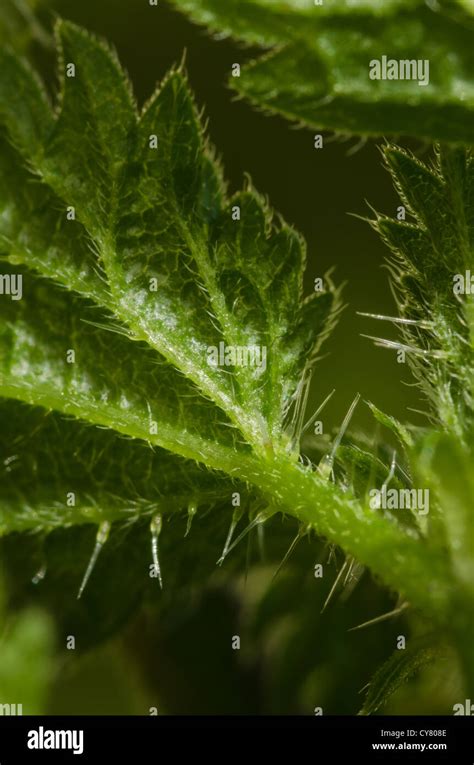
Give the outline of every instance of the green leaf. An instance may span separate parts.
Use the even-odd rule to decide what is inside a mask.
[[[432,429],[426,434],[418,433],[407,446],[415,485],[431,492],[431,506],[427,529],[427,542],[432,549],[446,549],[449,560],[449,578],[456,583],[451,598],[449,628],[455,640],[471,688],[474,676],[472,649],[474,598],[472,583],[474,561],[472,517],[473,488],[471,479],[473,459],[473,386],[474,378],[472,273],[474,269],[474,166],[471,150],[437,148],[430,164],[424,164],[406,151],[388,145],[384,151],[386,162],[408,216],[406,220],[393,220],[379,214],[373,224],[392,251],[390,263],[400,316],[401,341],[377,340],[378,344],[404,352],[429,405],[429,415],[439,423],[444,433]]]
[[[107,428],[97,428],[10,400],[0,399],[0,535],[8,534],[1,542],[1,555],[11,598],[14,604],[33,602],[51,612],[61,634],[77,636],[79,650],[83,650],[110,635],[132,614],[148,590],[153,603],[161,592],[160,604],[175,595],[179,587],[196,588],[216,569],[215,563],[226,536],[232,513],[231,501],[233,492],[239,492],[243,510],[251,498],[247,488],[222,474],[207,470],[193,461],[183,460],[164,450],[150,447],[140,440],[120,437]],[[109,537],[95,565],[84,597],[78,601],[77,595],[95,544],[96,528],[105,522],[112,524]],[[150,521],[158,516],[162,518],[163,529],[159,540],[159,558],[164,586],[162,594],[156,577],[149,574],[154,563],[151,544]],[[240,556],[229,569],[242,564]]]
[[[0,303],[0,395],[75,418],[77,429],[60,435],[69,446],[64,458],[72,463],[61,481],[49,479],[63,462],[46,430],[39,445],[31,440],[33,463],[26,462],[25,479],[45,460],[36,450],[43,442],[52,456],[31,486],[18,494],[11,480],[6,482],[8,500],[0,518],[1,531],[51,529],[92,520],[137,520],[166,505],[175,512],[189,502],[209,502],[232,494],[232,479],[256,488],[259,497],[249,510],[254,526],[280,511],[292,514],[305,529],[313,528],[359,560],[442,624],[453,588],[444,551],[429,546],[419,527],[410,528],[373,510],[331,480],[335,454],[327,454],[318,470],[299,458],[299,446],[311,368],[337,313],[338,295],[327,277],[325,292],[303,298],[305,245],[297,233],[275,215],[250,184],[230,199],[181,69],[172,70],[140,114],[114,52],[69,22],[58,24],[61,93],[54,109],[28,66],[8,52],[0,55],[0,119],[4,132],[0,149],[0,244],[2,271]],[[111,474],[120,500],[96,474],[95,459],[86,462],[79,484],[88,489],[75,510],[64,506],[66,484],[73,483],[77,451],[83,437],[92,456],[102,452],[99,436],[77,426],[79,420],[173,453],[168,459],[159,453],[144,474],[157,470],[158,478],[131,497],[123,467],[122,445],[110,447]],[[226,475],[199,476],[200,469],[180,462],[184,457]],[[16,452],[7,441],[4,465],[13,468]],[[31,428],[19,418],[24,445],[30,444]],[[137,582],[129,581],[129,600],[136,601]]]
[[[432,634],[415,639],[405,650],[396,650],[390,658],[376,673],[371,681],[364,704],[359,715],[369,715],[375,713],[386,704],[392,694],[405,682],[421,669],[435,660],[442,658],[446,655],[446,649],[442,647]]]
[[[429,167],[402,149],[387,147],[384,152],[387,164],[408,216],[406,221],[394,220],[379,214],[373,225],[393,252],[390,264],[400,315],[401,343],[381,341],[386,346],[404,351],[434,414],[445,427],[463,439],[468,438],[473,426],[473,383],[474,379],[473,328],[470,319],[472,311],[472,296],[470,292],[470,274],[474,269],[474,164],[470,150],[439,150]],[[458,283],[464,284],[464,294],[455,292]]]
[[[474,631],[474,519],[472,510],[474,501],[474,484],[472,467],[474,462],[473,443],[466,445],[451,434],[432,432],[417,443],[413,459],[419,482],[429,487],[433,498],[438,504],[438,512],[432,520],[432,536],[436,539],[435,534],[439,535],[439,543],[445,545],[449,552],[451,572],[450,576],[458,583],[453,595],[450,629],[455,638],[464,668],[466,677],[474,678],[474,659],[472,649],[472,637]]]
[[[382,425],[390,430],[395,434],[402,446],[408,449],[413,444],[413,439],[409,430],[393,417],[383,412],[375,406],[372,402],[368,402],[368,405],[376,420]]]
[[[474,20],[472,3],[449,0],[433,3],[422,0],[366,0],[356,3],[345,0],[333,0],[317,5],[311,0],[290,0],[283,2],[262,0],[173,0],[176,7],[219,34],[229,35],[250,44],[265,47],[267,51],[242,68],[241,77],[232,78],[232,87],[259,107],[312,127],[365,136],[404,135],[459,144],[474,143],[474,89],[471,75],[474,65]],[[370,79],[369,74],[371,61],[382,60],[382,56],[398,61],[429,61],[429,81],[427,85],[424,68],[412,79]]]
[[[63,202],[62,220],[71,206],[84,230],[84,242],[96,255],[95,266],[82,254],[71,268],[37,246],[31,259],[23,243],[34,226],[43,245],[51,211],[36,215],[36,200],[26,202],[34,214],[19,237],[7,227],[1,234],[15,263],[23,260],[46,275],[62,279],[68,287],[83,289],[129,328],[132,338],[148,343],[217,403],[251,443],[262,446],[281,439],[281,424],[302,370],[325,336],[336,304],[333,291],[314,295],[300,307],[305,253],[301,238],[281,221],[273,221],[269,209],[250,187],[235,199],[226,201],[219,170],[206,143],[182,71],[172,71],[139,118],[126,81],[112,53],[69,23],[59,26],[63,84],[59,114],[55,120],[35,79],[12,57],[4,56],[0,86],[0,109],[10,137],[29,164]],[[209,347],[218,349],[220,345],[255,348],[268,355],[261,363],[235,368],[233,379],[224,368],[210,365]],[[26,94],[21,107],[27,114],[18,122],[14,93]],[[76,77],[64,76],[67,62],[76,66]],[[240,207],[241,221],[231,219],[234,207]],[[4,220],[24,215],[24,206],[17,215],[9,211]],[[84,285],[83,263],[89,272]],[[87,125],[78,135],[77,124]],[[149,291],[152,279],[157,291]]]
[[[107,321],[107,317],[97,326],[98,313],[96,305],[34,276],[22,268],[15,267],[14,276],[22,279],[22,299],[18,301],[3,298],[0,302],[0,377],[2,394],[32,404],[59,411],[171,450],[185,457],[203,461],[210,466],[222,467],[227,459],[231,465],[239,453],[245,455],[245,448],[237,443],[235,429],[226,426],[224,415],[200,397],[184,378],[178,375],[160,358],[142,344],[129,341],[126,331]],[[3,267],[3,276],[12,275],[12,267]]]
[[[472,447],[467,449],[452,437],[446,434],[433,434],[418,445],[418,462],[419,468],[428,484],[432,486],[443,508],[442,518],[446,531],[446,541],[450,550],[452,563],[458,579],[466,586],[471,588],[474,580],[474,519],[472,511],[474,500],[474,479],[472,471],[473,458]]]
[[[194,462],[181,459],[162,449],[152,449],[140,440],[121,438],[111,430],[94,428],[37,408],[28,407],[10,400],[0,399],[0,487],[1,517],[0,533],[30,531],[41,533],[79,524],[99,524],[103,521],[124,523],[159,513],[163,515],[201,508],[224,500],[229,504],[233,490],[241,492],[243,503],[246,493],[245,487],[231,481],[220,473],[209,471]]]

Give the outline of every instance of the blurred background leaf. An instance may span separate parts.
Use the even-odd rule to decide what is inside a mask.
[[[24,714],[33,715],[42,713],[45,709],[48,696],[56,668],[54,656],[55,641],[53,621],[44,611],[37,608],[27,608],[14,615],[6,613],[2,580],[0,584],[0,619],[2,627],[0,633],[0,714]],[[9,705],[9,711],[2,705]]]
[[[432,2],[421,0],[386,0],[382,3],[371,0],[339,0],[308,2],[297,0],[226,0],[173,0],[175,6],[219,36],[230,36],[247,44],[261,46],[261,52],[232,79],[232,87],[259,108],[271,113],[277,113],[301,125],[365,136],[413,136],[428,141],[440,141],[456,144],[473,143],[474,90],[472,86],[474,20],[472,4],[451,0]],[[399,61],[420,61],[424,64],[415,63],[416,73],[404,74],[398,72]],[[380,63],[383,56],[396,64],[396,76],[384,75]],[[379,75],[372,78],[372,62],[379,63]]]
[[[37,15],[42,6],[46,6],[49,0],[3,0],[0,15],[0,44],[6,44],[20,51],[27,52],[35,42],[48,48],[53,48],[53,37],[42,24]]]

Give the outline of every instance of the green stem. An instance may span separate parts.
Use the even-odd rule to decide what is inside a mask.
[[[448,562],[437,550],[433,550],[417,532],[407,529],[363,505],[356,499],[322,478],[311,469],[279,456],[265,460],[254,460],[241,463],[238,472],[238,477],[253,484],[266,494],[275,507],[291,515],[352,555],[382,578],[386,584],[404,595],[412,605],[421,609],[438,623],[445,621],[453,593],[452,578],[449,573]]]

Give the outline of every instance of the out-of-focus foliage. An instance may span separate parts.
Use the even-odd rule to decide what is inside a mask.
[[[44,713],[48,695],[55,671],[54,653],[55,641],[52,620],[40,609],[28,608],[13,615],[6,613],[3,585],[3,581],[0,585],[0,618],[2,626],[0,633],[0,714],[23,714],[32,715]]]
[[[232,84],[238,93],[250,99],[256,106],[310,126],[359,135],[408,135],[426,140],[468,144],[474,142],[474,88],[472,74],[474,67],[474,19],[472,3],[449,0],[432,1],[424,0],[326,0],[320,3],[303,0],[173,0],[175,6],[220,35],[229,35],[250,44],[262,46],[266,51],[242,70],[241,77],[232,77]],[[381,61],[383,56],[388,60],[413,62],[416,72],[404,77],[380,72],[379,80],[369,78],[370,62]],[[417,64],[422,61],[428,62],[429,75]]]
[[[38,19],[37,12],[47,4],[47,0],[2,0],[2,6],[0,12],[0,46],[8,45],[19,51],[27,52],[33,41],[50,48],[53,42],[51,36]]]

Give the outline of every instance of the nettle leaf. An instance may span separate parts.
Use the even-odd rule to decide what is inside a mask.
[[[21,268],[3,265],[3,276],[21,277],[22,297],[19,301],[4,298],[0,303],[0,365],[3,395],[57,410],[173,450],[185,457],[204,460],[212,467],[213,456],[220,462],[245,453],[245,448],[237,443],[235,430],[226,426],[224,415],[208,402],[202,399],[183,377],[176,374],[163,360],[142,344],[129,341],[125,330],[103,322],[97,327],[97,306],[75,295],[71,295]]]
[[[53,612],[61,634],[80,636],[78,648],[83,650],[111,634],[134,612],[148,590],[154,602],[159,589],[150,542],[150,523],[158,517],[162,518],[163,529],[159,544],[159,557],[164,585],[162,602],[174,596],[179,586],[198,587],[215,569],[219,541],[225,538],[232,514],[231,501],[232,492],[239,492],[243,510],[250,499],[247,488],[220,473],[212,472],[193,461],[179,459],[169,452],[157,448],[151,449],[144,441],[121,437],[109,429],[98,429],[41,409],[0,398],[0,534],[9,534],[1,540],[1,552],[10,596],[16,606],[32,601]],[[85,597],[77,600],[97,531],[105,522],[112,526],[108,539],[94,567]],[[240,556],[231,569],[242,563]]]
[[[473,389],[474,371],[471,273],[474,273],[474,163],[470,150],[437,150],[431,165],[424,164],[404,150],[388,146],[384,152],[387,166],[392,175],[406,213],[406,220],[394,220],[379,214],[373,225],[393,252],[390,264],[400,315],[398,322],[402,335],[402,342],[380,341],[384,345],[404,352],[436,416],[444,427],[467,440],[473,428]]]
[[[474,597],[472,582],[474,561],[472,544],[473,384],[474,378],[472,273],[474,269],[474,166],[471,150],[437,148],[430,164],[424,164],[406,151],[388,145],[384,151],[386,162],[402,201],[400,220],[393,220],[379,214],[372,224],[392,250],[390,264],[400,317],[394,320],[401,330],[401,341],[375,340],[378,344],[395,350],[408,361],[429,404],[429,414],[445,432],[418,432],[407,445],[415,485],[430,493],[431,503],[427,532],[429,547],[448,550],[450,576],[457,583],[453,591],[449,630],[454,637],[467,677],[472,677],[472,617]]]
[[[283,2],[262,0],[174,0],[175,6],[220,35],[229,35],[250,44],[264,47],[267,51],[242,69],[241,76],[232,78],[232,87],[259,107],[316,128],[363,136],[408,135],[423,139],[465,144],[474,143],[474,89],[471,75],[474,65],[474,20],[472,4],[455,0],[433,3],[422,0],[366,0],[356,3],[345,0],[317,3],[312,0],[290,0]],[[413,71],[402,79],[400,65],[402,61],[412,62]],[[373,61],[380,61],[380,70],[370,67]],[[370,69],[380,79],[370,79]]]
[[[473,452],[472,445],[468,450],[451,436],[444,434],[432,434],[421,449],[419,458],[420,468],[438,496],[443,508],[443,518],[446,531],[446,541],[450,549],[453,566],[459,579],[467,587],[473,588],[474,574],[474,557],[473,553],[474,521],[472,510],[474,499]]]
[[[440,623],[446,623],[453,583],[446,553],[429,545],[419,525],[408,526],[374,511],[347,489],[333,482],[337,442],[316,469],[298,456],[311,369],[338,310],[338,294],[327,277],[325,292],[303,298],[304,243],[296,232],[274,215],[250,184],[230,199],[181,68],[172,70],[142,111],[138,112],[129,84],[112,51],[72,23],[58,23],[61,91],[54,109],[27,64],[8,52],[0,54],[0,276],[0,393],[9,401],[2,415],[3,500],[0,519],[1,532],[44,531],[59,539],[74,524],[99,524],[98,547],[105,541],[104,522],[143,520],[155,543],[167,510],[172,518],[187,507],[229,505],[233,492],[258,494],[248,509],[251,529],[279,511],[291,514],[306,532],[313,528],[360,561]],[[127,605],[135,603],[142,585],[127,576]],[[77,503],[71,507],[64,498],[77,491]]]
[[[58,26],[64,78],[61,105],[56,116],[27,64],[6,52],[0,86],[3,127],[0,146],[0,247],[10,264],[3,263],[0,343],[1,393],[105,427],[234,474],[251,451],[241,435],[263,436],[266,448],[277,437],[288,443],[282,424],[304,368],[311,362],[329,328],[338,303],[332,290],[301,301],[305,253],[303,240],[280,220],[274,225],[268,206],[250,186],[232,200],[226,200],[220,172],[206,141],[182,70],[172,72],[139,117],[127,82],[113,54],[103,45],[69,23]],[[3,531],[45,529],[80,522],[117,519],[128,501],[129,516],[164,503],[168,509],[208,499],[204,472],[172,457],[157,461],[177,479],[162,503],[153,480],[149,486],[149,504],[143,495],[130,499],[115,476],[116,495],[101,491],[90,471],[81,478],[88,500],[69,510],[64,504],[65,490],[73,481],[65,470],[59,486],[49,478],[59,468],[45,465],[34,455],[33,465],[40,464],[38,490],[45,484],[52,493],[44,497],[25,497],[16,472],[10,472],[12,433],[5,439],[6,491],[16,499],[4,505]],[[269,366],[220,368],[208,364],[208,345],[266,345]],[[60,437],[70,443],[63,461],[78,459],[72,442],[83,437],[78,429]],[[211,495],[222,497],[223,477],[208,473]],[[95,434],[89,437],[93,454],[103,452]],[[41,443],[53,447],[54,440],[42,434]],[[51,466],[61,461],[52,449]],[[28,486],[37,485],[25,469]],[[227,479],[227,499],[233,485]]]
[[[451,575],[458,583],[453,595],[453,609],[450,629],[459,647],[465,670],[469,677],[472,672],[472,631],[474,627],[473,611],[474,595],[474,519],[472,510],[474,501],[474,485],[473,472],[474,452],[472,439],[467,445],[453,434],[431,432],[417,442],[413,457],[413,461],[418,477],[418,482],[430,489],[431,495],[438,505],[437,512],[431,520],[431,537],[448,549],[450,557]]]
[[[392,694],[419,671],[436,660],[445,659],[449,654],[446,647],[439,643],[439,638],[432,634],[415,638],[405,650],[397,650],[392,655],[375,674],[371,681],[363,707],[359,713],[361,715],[370,715],[376,712],[388,702]]]
[[[371,402],[367,402],[370,409],[376,420],[382,425],[390,430],[397,438],[401,445],[407,449],[413,444],[413,438],[408,428],[393,417],[383,412],[379,409]]]
[[[84,523],[97,525],[104,521],[132,521],[138,517],[149,518],[156,513],[169,514],[190,508],[192,512],[201,507],[229,500],[233,490],[241,492],[244,503],[245,487],[231,481],[222,474],[207,470],[194,461],[180,460],[169,452],[158,448],[153,449],[141,440],[123,438],[107,428],[97,429],[39,408],[27,407],[18,402],[0,398],[0,498],[2,510],[0,533],[29,531],[44,532]]]
[[[34,170],[69,208],[87,232],[83,249],[92,247],[96,256],[95,271],[89,254],[79,254],[73,265],[60,264],[55,245],[30,256],[34,226],[44,243],[42,225],[50,223],[51,209],[32,214],[34,219],[2,233],[11,256],[72,287],[85,292],[128,327],[133,338],[148,343],[213,399],[251,443],[262,445],[281,437],[281,421],[306,361],[322,341],[335,306],[334,293],[315,294],[300,308],[305,251],[300,237],[281,221],[275,224],[265,203],[250,189],[229,202],[225,200],[222,179],[206,143],[182,70],[172,71],[139,118],[128,85],[112,53],[69,23],[59,26],[63,82],[59,113],[55,119],[41,90],[25,66],[7,54],[4,59],[0,109],[11,139]],[[259,363],[238,366],[233,377],[226,368],[213,365],[210,349],[217,353],[221,343],[232,348],[248,347]],[[17,216],[8,209],[7,222]],[[7,208],[13,204],[7,191]],[[57,236],[66,235],[63,224]],[[37,210],[34,198],[28,206]],[[78,135],[78,124],[86,127]]]

